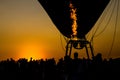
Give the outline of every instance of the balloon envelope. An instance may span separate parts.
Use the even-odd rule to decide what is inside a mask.
[[[94,25],[102,13],[105,8],[109,2],[111,0],[38,0],[49,16],[52,21],[62,34],[67,37],[70,38],[72,33],[72,19],[70,17],[70,6],[69,8],[70,1],[73,5],[75,9],[76,7],[77,21],[77,26],[78,24],[77,31],[77,37],[80,38],[84,37],[90,30]]]

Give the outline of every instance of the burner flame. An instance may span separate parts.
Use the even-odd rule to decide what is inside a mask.
[[[77,20],[76,7],[75,9],[72,3],[69,4],[70,10],[70,17],[72,20],[72,35],[70,35],[74,38],[78,37],[77,36]]]

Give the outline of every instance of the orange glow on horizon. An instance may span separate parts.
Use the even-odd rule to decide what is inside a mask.
[[[19,49],[18,53],[18,57],[22,58],[26,58],[26,59],[30,60],[31,57],[36,60],[39,59],[44,59],[45,57],[44,53],[46,52],[43,50],[43,47],[36,44],[28,43],[30,44],[25,44],[20,46]]]
[[[70,17],[73,21],[72,28],[72,32],[73,32],[72,36],[75,37],[77,36],[77,20],[76,7],[75,9],[72,3],[71,2],[69,6],[70,8]]]

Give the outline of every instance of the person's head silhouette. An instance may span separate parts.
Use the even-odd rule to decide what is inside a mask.
[[[74,55],[74,59],[78,59],[78,52],[75,52]]]

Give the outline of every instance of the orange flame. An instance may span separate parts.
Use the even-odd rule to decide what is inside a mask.
[[[73,37],[77,37],[77,20],[76,7],[75,9],[72,3],[69,4],[70,10],[70,17],[73,21],[72,28],[72,33],[73,31],[72,35]]]

